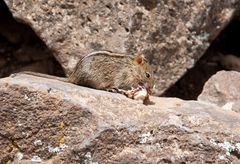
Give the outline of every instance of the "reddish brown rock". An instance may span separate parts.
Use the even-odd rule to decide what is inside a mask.
[[[144,54],[154,67],[156,78],[157,76],[156,90],[156,94],[159,95],[166,89],[178,80],[189,68],[193,67],[194,63],[198,60],[209,46],[212,41],[227,24],[231,21],[239,7],[239,1],[233,0],[213,0],[203,1],[187,0],[177,1],[173,0],[163,1],[155,1],[139,0],[135,1],[121,0],[113,1],[109,0],[67,1],[44,0],[40,1],[7,0],[6,2],[14,17],[30,25],[52,51],[65,70],[68,75],[75,66],[80,57],[90,52],[98,50],[107,50],[120,53],[134,54],[139,52]]]
[[[14,77],[5,78],[0,80],[0,163],[5,163],[15,161],[15,163],[30,163],[34,161],[45,163],[164,163],[168,162],[173,163],[179,163],[184,162],[191,163],[195,162],[200,163],[239,162],[240,140],[240,116],[231,111],[220,110],[215,105],[211,105],[195,101],[183,101],[179,99],[150,97],[150,100],[155,104],[146,106],[141,101],[137,101],[127,98],[122,95],[83,87],[48,79],[21,74]]]
[[[198,99],[199,101],[203,101],[215,104],[221,107],[226,110],[233,110],[239,112],[240,110],[240,105],[239,107],[240,99],[240,74],[239,72],[231,71],[220,71],[209,79],[206,83],[201,94],[199,95]]]

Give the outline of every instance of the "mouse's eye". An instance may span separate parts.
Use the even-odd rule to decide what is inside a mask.
[[[146,77],[149,78],[150,78],[151,75],[147,72],[146,73]]]

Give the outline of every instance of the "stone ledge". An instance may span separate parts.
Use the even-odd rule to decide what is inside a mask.
[[[131,163],[154,163],[166,161],[175,162],[202,162],[204,161],[215,162],[237,161],[239,156],[239,147],[237,147],[240,141],[240,116],[237,112],[223,110],[215,105],[194,101],[185,101],[174,98],[167,98],[149,97],[156,104],[146,106],[140,102],[129,99],[122,95],[83,87],[54,80],[37,77],[29,75],[20,74],[16,76],[5,78],[0,80],[0,117],[1,124],[0,129],[0,162],[14,161],[17,163],[23,163],[40,160],[44,163],[82,163],[87,162],[110,163],[128,162]]]

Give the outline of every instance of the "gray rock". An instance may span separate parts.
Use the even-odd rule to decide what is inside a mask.
[[[234,112],[230,111],[221,110],[215,105],[194,101],[185,101],[174,98],[167,98],[149,97],[153,104],[147,106],[138,101],[127,98],[123,95],[96,90],[54,80],[31,76],[29,75],[19,74],[19,75],[6,78],[0,80],[0,163],[14,162],[17,163],[30,163],[37,161],[44,163],[134,163],[162,163],[166,162],[175,163],[187,162],[188,163],[230,163],[239,163],[240,142],[240,116]]]
[[[0,1],[0,20],[1,24],[0,29],[0,77],[5,77],[10,75],[11,73],[23,71],[30,71],[40,72],[48,74],[58,75],[59,76],[64,75],[63,71],[60,65],[56,60],[49,49],[44,43],[35,33],[33,29],[28,25],[20,21],[13,18],[4,1]]]
[[[166,89],[178,80],[189,68],[193,67],[194,63],[198,60],[209,46],[212,41],[219,33],[230,21],[239,7],[239,1],[219,0],[198,1],[190,0],[185,0],[177,1],[173,0],[163,1],[155,1],[139,0],[135,1],[125,0],[110,1],[112,0],[66,1],[45,0],[39,1],[5,0],[14,17],[30,25],[52,51],[65,70],[68,75],[75,66],[80,57],[90,52],[98,50],[109,50],[114,52],[131,54],[142,53],[149,59],[154,68],[157,79],[156,88],[156,95],[160,95]]]

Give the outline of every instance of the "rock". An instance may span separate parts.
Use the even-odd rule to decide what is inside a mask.
[[[198,96],[198,100],[200,101],[204,101],[206,102],[215,104],[222,108],[226,110],[233,110],[239,112],[240,110],[240,105],[239,107],[240,99],[240,82],[239,84],[240,78],[240,74],[239,72],[231,71],[221,71],[219,72],[218,72],[209,79],[204,86],[202,93]]]
[[[240,72],[240,57],[236,56],[238,55],[228,54],[216,53],[216,52],[217,51],[213,52],[212,58],[211,56],[208,61],[210,65],[216,65],[220,66],[221,70],[235,71]]]
[[[173,0],[163,1],[151,1],[141,0],[133,1],[121,0],[113,1],[109,0],[69,1],[57,1],[53,0],[43,1],[29,1],[9,0],[4,2],[6,2],[14,17],[30,25],[34,30],[52,51],[59,62],[60,62],[67,74],[69,74],[75,66],[80,57],[90,52],[100,50],[107,50],[120,53],[134,54],[139,52],[144,54],[154,67],[156,78],[157,76],[156,91],[156,95],[160,95],[166,89],[174,83],[190,68],[194,66],[194,64],[202,55],[223,28],[231,21],[239,7],[239,1],[220,0],[197,1],[191,0],[177,1]]]
[[[30,163],[34,162],[47,163],[161,163],[179,163],[183,162],[190,163],[229,163],[227,162],[239,163],[240,142],[240,116],[232,111],[221,110],[215,105],[194,101],[185,101],[174,98],[166,98],[150,97],[152,105],[143,105],[141,101],[136,101],[119,94],[96,90],[54,80],[35,77],[30,75],[18,74],[18,75],[6,78],[0,80],[0,163]]]
[[[228,55],[224,55],[220,56],[219,63],[220,61],[220,64],[224,69],[236,71],[240,72],[240,58],[231,54],[226,54]]]
[[[12,73],[29,70],[49,74],[57,75],[59,76],[64,75],[60,65],[56,60],[52,53],[42,40],[38,37],[30,26],[23,23],[17,21],[13,18],[4,1],[0,1],[0,20],[1,24],[0,29],[0,77],[4,77],[8,76]]]

